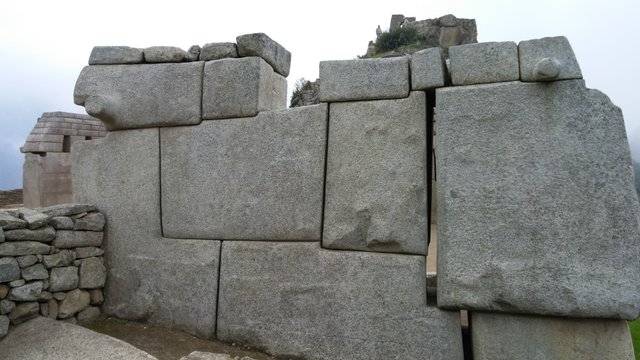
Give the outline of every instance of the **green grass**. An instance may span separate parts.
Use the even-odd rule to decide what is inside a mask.
[[[632,340],[634,348],[635,356],[636,360],[640,360],[640,319],[637,319],[637,320],[629,322],[629,327],[631,332]]]

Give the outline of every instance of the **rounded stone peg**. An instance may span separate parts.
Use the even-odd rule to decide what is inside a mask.
[[[537,62],[535,66],[535,73],[537,80],[551,80],[557,78],[560,73],[560,63],[556,59],[550,58],[543,58]]]

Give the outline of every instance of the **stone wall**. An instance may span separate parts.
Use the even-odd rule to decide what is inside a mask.
[[[391,16],[389,31],[408,26],[416,28],[423,41],[429,44],[446,48],[453,46],[473,43],[477,43],[477,28],[475,19],[468,19],[458,18],[451,14],[445,15],[438,18],[421,20],[416,21],[416,17],[406,17],[401,14],[396,14]]]
[[[225,54],[215,59],[161,46],[145,49],[96,47],[76,83],[75,100],[112,129],[104,139],[77,143],[72,154],[74,201],[92,203],[107,217],[105,313],[187,330],[203,337],[242,343],[283,357],[314,359],[463,359],[460,310],[468,310],[471,320],[470,349],[478,359],[519,358],[533,347],[553,358],[578,358],[598,344],[599,359],[633,359],[630,337],[624,321],[640,314],[640,216],[621,113],[604,94],[586,88],[573,51],[565,37],[450,47],[450,66],[446,66],[441,48],[421,50],[410,57],[320,62],[320,104],[284,110],[290,54],[263,33],[237,37],[237,44],[216,45]],[[427,293],[426,256],[431,223],[438,236],[437,288],[431,279]],[[160,47],[180,56],[154,57]],[[554,333],[580,341],[556,342]],[[180,87],[165,84],[181,79]]]
[[[0,208],[13,208],[22,207],[23,199],[23,193],[22,189],[15,189],[13,190],[8,190],[0,191]]]
[[[103,228],[105,224],[104,214],[96,211],[94,206],[78,204],[64,204],[35,210],[24,208],[0,212],[0,338],[4,337],[10,329],[10,325],[17,325],[39,315],[72,323],[89,323],[101,314],[99,307],[103,301],[103,289],[106,278],[106,269],[103,263]]]

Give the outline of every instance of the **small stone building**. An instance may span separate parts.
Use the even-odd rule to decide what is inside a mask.
[[[75,141],[101,138],[106,135],[106,131],[101,121],[90,116],[86,115],[63,112],[45,112],[38,120],[35,126],[21,148],[21,152],[25,154],[25,161],[23,167],[23,203],[26,208],[43,207],[72,201],[70,162],[70,156],[71,146]]]

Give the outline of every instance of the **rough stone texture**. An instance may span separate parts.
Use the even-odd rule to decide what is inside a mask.
[[[89,60],[89,65],[125,64],[131,64],[142,63],[144,60],[143,49],[133,48],[125,46],[95,46],[92,50]]]
[[[77,248],[75,249],[76,257],[79,259],[87,258],[89,257],[100,256],[104,254],[104,250],[100,248],[92,247],[80,247],[82,248]]]
[[[232,360],[237,359],[237,357],[233,358],[227,354],[213,353],[194,351],[188,355],[181,358],[180,360]]]
[[[38,298],[38,301],[42,302],[51,300],[53,297],[51,293],[47,291],[42,291]],[[45,288],[43,284],[43,289]]]
[[[0,314],[3,314],[1,315],[7,314],[13,311],[14,310],[16,305],[15,302],[5,299],[0,301]]]
[[[50,316],[49,315],[48,308],[48,303],[41,303],[39,304],[40,308],[40,315],[46,317]]]
[[[42,261],[42,262],[47,268],[67,266],[73,262],[76,258],[75,254],[73,250],[62,250],[56,254],[48,255],[44,255]]]
[[[41,317],[39,317],[12,329],[11,333],[0,343],[0,351],[6,359],[19,360],[58,360],[81,359],[104,360],[155,360],[156,358],[124,342],[108,336],[94,332],[82,327]]]
[[[49,290],[50,292],[65,291],[74,289],[78,287],[79,278],[78,273],[78,268],[73,266],[66,267],[60,267],[52,268],[50,272],[50,280]]]
[[[12,288],[9,294],[8,299],[14,301],[37,301],[43,289],[42,282],[36,281],[17,287]]]
[[[105,220],[104,215],[98,212],[96,213],[92,213],[85,216],[76,220],[75,225],[75,230],[98,231],[103,231]]]
[[[225,58],[238,58],[238,53],[236,43],[222,42],[216,43],[208,43],[203,46],[200,53],[199,58],[202,61],[206,61],[217,60]]]
[[[631,360],[635,359],[630,333],[626,322],[621,320],[595,319],[576,319],[485,313],[471,313],[472,324],[473,354],[475,360],[501,360],[522,359],[541,360],[552,359]]]
[[[630,155],[621,111],[602,92],[587,89],[581,79],[546,83],[507,83],[437,90],[436,138],[438,179],[438,305],[442,307],[579,317],[636,319],[640,312],[640,227],[640,212],[634,187]]]
[[[12,257],[4,257],[0,259],[0,282],[9,282],[20,278],[20,268],[16,259]]]
[[[26,208],[21,208],[17,210],[19,218],[27,222],[28,228],[33,230],[47,225],[50,219],[50,216],[34,210]]]
[[[238,36],[236,39],[238,54],[242,57],[246,57],[255,56],[260,57],[266,61],[273,69],[277,73],[285,77],[289,75],[291,60],[291,53],[278,43],[262,32]]]
[[[322,250],[318,243],[290,243],[225,241],[222,246],[219,312],[217,335],[223,341],[247,344],[287,358],[324,359],[462,359],[462,346],[459,313],[442,311],[426,304],[425,258],[421,256]]]
[[[22,256],[16,257],[16,261],[17,261],[20,268],[25,268],[33,265],[37,263],[38,261],[37,257],[34,255],[25,255],[27,256]]]
[[[46,226],[46,227],[34,230],[27,229],[23,229],[9,230],[5,232],[5,239],[8,241],[26,241],[24,240],[43,242],[49,242],[53,240],[56,236],[56,232],[54,228],[50,226]]]
[[[64,319],[70,317],[89,306],[90,302],[90,297],[89,292],[78,289],[69,292],[63,301],[62,300],[59,306],[58,317]]]
[[[442,87],[449,81],[445,60],[442,48],[436,47],[419,51],[411,55],[411,86],[412,90],[421,90]]]
[[[23,279],[20,279],[12,281],[9,284],[10,287],[15,288],[13,287],[18,287],[22,286],[27,282]]]
[[[69,231],[61,230],[57,232],[54,242],[53,240],[53,246],[60,249],[80,247],[94,246],[98,247],[101,246],[103,239],[103,232],[87,231]]]
[[[249,57],[238,59],[222,59],[205,63],[202,105],[203,119],[221,119],[254,116],[261,111],[286,109],[287,86],[286,79],[274,72],[272,68],[262,59],[258,57]]]
[[[4,232],[2,228],[0,226],[0,243],[4,242],[5,240]]]
[[[162,238],[160,217],[159,131],[155,129],[110,132],[105,139],[81,143],[72,154],[74,195],[76,201],[95,203],[107,219],[105,251],[109,279],[105,288],[105,302],[102,309],[106,314],[127,319],[145,319],[149,322],[190,331],[204,337],[215,331],[218,269],[220,242]]]
[[[521,41],[518,46],[519,61],[520,67],[520,79],[523,81],[550,81],[572,79],[581,79],[582,75],[580,67],[570,44],[568,40],[563,36],[559,36],[525,41]],[[549,71],[549,66],[556,71]]]
[[[82,260],[79,270],[79,287],[83,289],[89,289],[100,288],[104,287],[105,282],[106,278],[106,269],[101,259],[96,257],[93,257]]]
[[[54,227],[54,229],[59,230],[73,230],[75,226],[75,225],[72,219],[68,217],[64,216],[57,216],[51,218],[50,225]]]
[[[47,254],[50,252],[51,246],[44,244],[40,242],[28,241],[18,241],[14,242],[10,242],[0,243],[0,256],[18,256],[36,254]]]
[[[90,297],[90,304],[93,305],[100,305],[103,303],[104,299],[102,289],[91,289],[90,291],[89,289]]]
[[[11,215],[4,211],[0,211],[0,226],[4,231],[15,229],[25,228],[27,225],[26,221],[20,219]]]
[[[198,45],[192,45],[187,51],[186,57],[187,61],[198,61],[201,51],[201,47]]]
[[[58,315],[58,310],[59,308],[58,303],[59,302],[54,299],[52,299],[48,301],[48,317],[52,319],[57,319]]]
[[[409,57],[396,57],[392,58],[349,60],[320,61],[320,102],[326,102],[364,100],[369,100],[407,97],[409,93]]]
[[[153,46],[144,49],[144,58],[147,63],[160,63],[177,62],[181,62],[187,57],[187,53],[183,50],[177,47],[169,46]]]
[[[78,313],[77,317],[78,323],[84,325],[89,324],[93,322],[99,318],[101,313],[99,308],[94,306],[88,306],[88,307]]]
[[[6,336],[8,332],[10,321],[8,317],[3,315],[1,316],[0,317],[0,339]]]
[[[76,83],[74,94],[74,104],[84,106],[87,113],[103,121],[107,130],[198,124],[201,120],[203,61],[177,64],[120,65],[106,66],[88,66],[83,69]]]
[[[327,113],[327,104],[286,110],[260,113],[257,117],[203,122],[200,126],[161,129],[162,143],[162,217],[165,236],[183,238],[266,240],[320,240]]]
[[[8,316],[8,317],[12,324],[16,325],[26,321],[33,318],[37,316],[40,308],[38,302],[24,302],[18,304],[15,308]],[[0,343],[0,352],[6,357],[6,353],[2,351],[2,346],[6,341]]]
[[[65,203],[51,206],[39,209],[39,211],[52,217],[67,216],[71,216],[83,213],[84,212],[89,212],[96,211],[95,205],[84,204],[76,203]]]
[[[66,296],[66,293],[64,292],[57,292],[53,294],[53,298],[59,301],[63,300]]]
[[[450,72],[453,85],[464,85],[488,83],[501,82],[519,80],[520,76],[519,72],[518,49],[514,42],[486,42],[484,43],[469,44],[451,47],[449,50],[450,64]]]
[[[8,294],[10,290],[10,288],[9,286],[4,284],[0,284],[0,299],[4,299]]]
[[[22,276],[26,281],[37,280],[47,279],[49,276],[47,269],[43,265],[39,263],[29,267],[22,269]]]
[[[330,115],[324,219],[323,244],[324,248],[426,254],[428,222],[427,215],[427,168],[430,163],[427,158],[426,133],[426,98],[424,92],[414,92],[406,99],[331,104]]]

